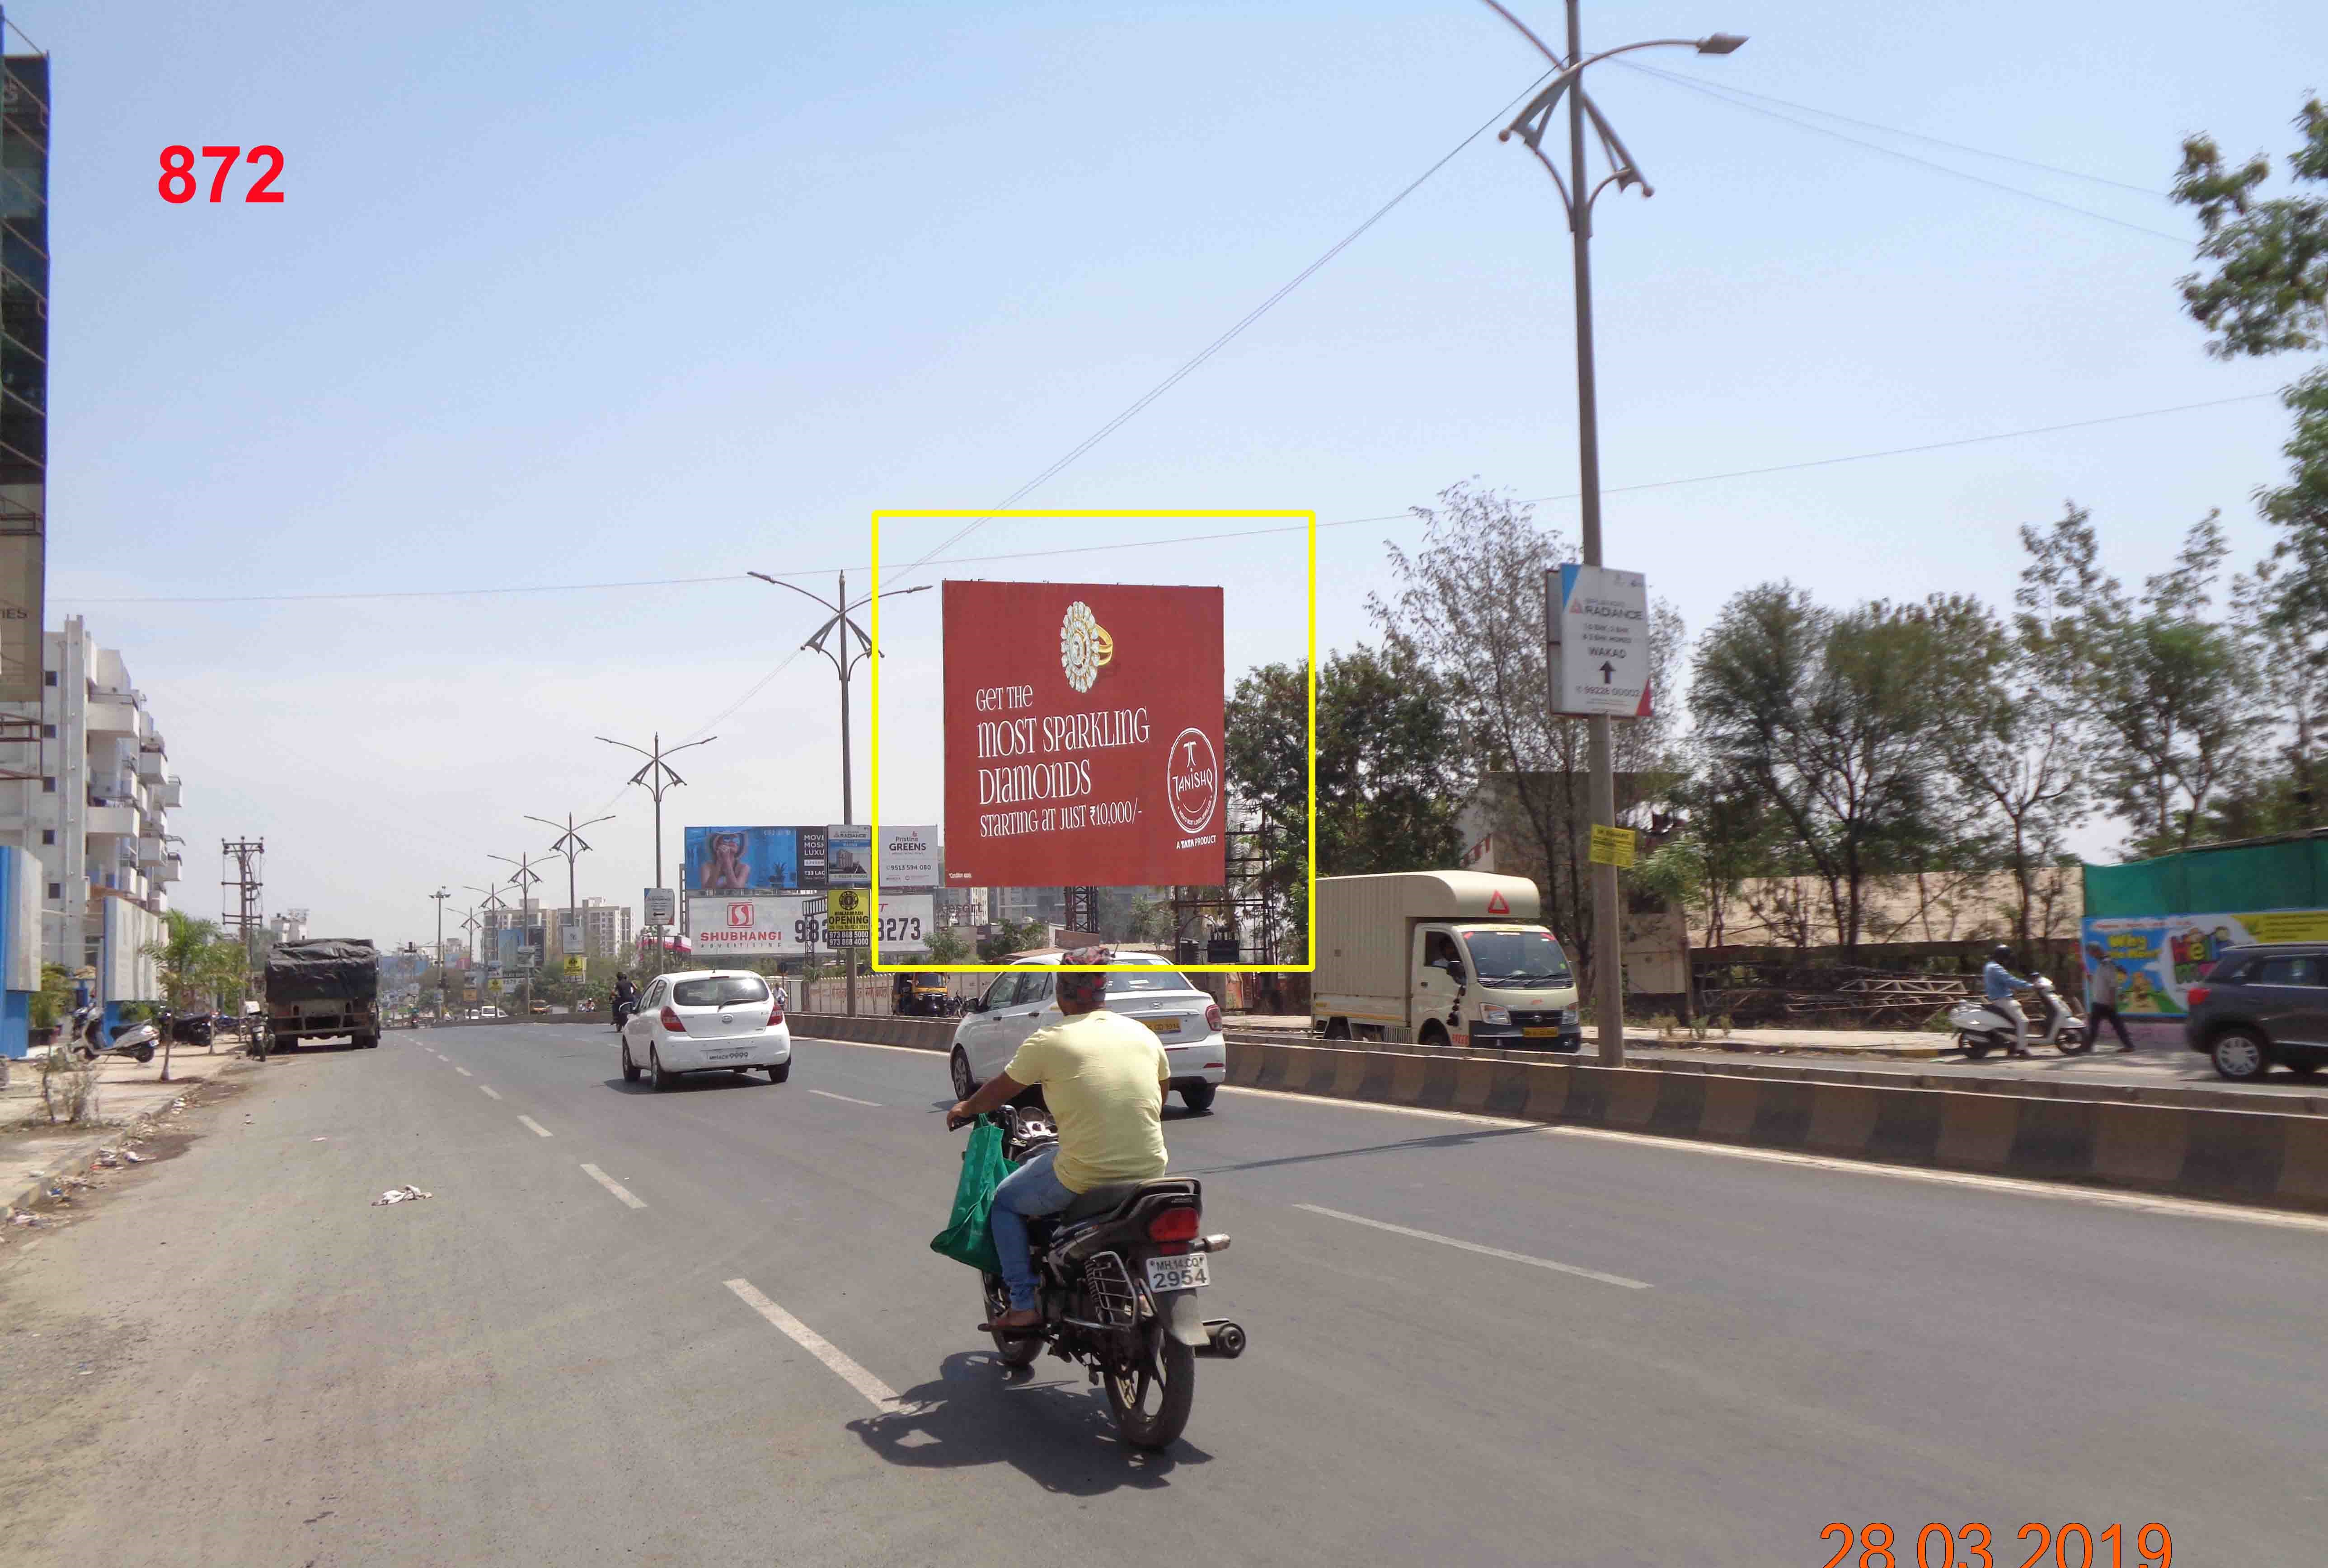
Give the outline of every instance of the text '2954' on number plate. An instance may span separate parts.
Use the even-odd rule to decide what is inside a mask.
[[[1153,1293],[1208,1287],[1208,1256],[1203,1253],[1178,1255],[1153,1256],[1145,1261],[1148,1287]]]
[[[1143,1017],[1141,1022],[1152,1031],[1160,1035],[1180,1033],[1182,1022],[1178,1016]]]

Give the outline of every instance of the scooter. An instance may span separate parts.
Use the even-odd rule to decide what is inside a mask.
[[[2060,996],[2050,979],[2040,974],[2031,988],[2036,1005],[2036,1015],[2030,1018],[2029,1044],[2051,1046],[2064,1055],[2078,1055],[2092,1050],[2091,1029]],[[1982,998],[1969,998],[1951,1009],[1948,1021],[1958,1045],[1968,1059],[1984,1059],[1992,1050],[2012,1050],[2016,1034],[2012,1020]]]
[[[141,1022],[123,1031],[108,1042],[103,1038],[103,1008],[92,1003],[76,1010],[72,1016],[71,1052],[84,1061],[91,1061],[101,1056],[113,1055],[129,1056],[141,1063],[151,1062],[160,1036],[152,1022]]]

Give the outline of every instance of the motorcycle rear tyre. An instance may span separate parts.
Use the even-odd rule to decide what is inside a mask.
[[[150,1063],[155,1054],[154,1049],[151,1044],[141,1044],[134,1050],[134,1057],[140,1064]]]
[[[1960,1033],[1957,1037],[1958,1043],[1967,1059],[1984,1059],[1992,1048],[1990,1043],[1984,1038]]]
[[[1044,1348],[1044,1339],[1035,1336],[1009,1336],[997,1333],[991,1335],[995,1344],[997,1359],[1007,1367],[1022,1367],[1030,1364]],[[982,1274],[982,1282],[987,1321],[990,1321],[1009,1309],[1009,1299],[999,1275]]]
[[[1136,1375],[1128,1391],[1112,1373],[1103,1373],[1102,1377],[1112,1415],[1128,1445],[1154,1451],[1168,1448],[1181,1436],[1191,1413],[1196,1358],[1193,1348],[1174,1339],[1159,1322],[1151,1321],[1146,1330],[1151,1353],[1150,1369]],[[1144,1403],[1151,1394],[1157,1397],[1152,1411]]]

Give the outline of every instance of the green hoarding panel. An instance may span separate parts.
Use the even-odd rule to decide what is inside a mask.
[[[2084,914],[2088,919],[2328,907],[2328,841],[2301,840],[2272,844],[2191,850],[2120,866],[2083,865]]]

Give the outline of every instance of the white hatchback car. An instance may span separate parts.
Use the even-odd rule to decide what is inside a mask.
[[[1169,1085],[1192,1111],[1208,1111],[1226,1072],[1226,1051],[1219,1007],[1159,955],[1122,953],[1116,962],[1152,968],[1152,973],[1109,973],[1105,1008],[1152,1029],[1166,1050],[1171,1074]],[[1056,951],[1014,957],[1012,972],[998,975],[982,998],[972,1001],[958,1023],[949,1062],[956,1097],[964,1099],[1007,1066],[1021,1043],[1037,1030],[1061,1021],[1055,995]]]
[[[657,1091],[671,1088],[679,1076],[695,1071],[765,1069],[772,1082],[784,1083],[789,1076],[792,1052],[787,1022],[765,977],[752,971],[698,970],[667,974],[652,980],[641,994],[637,1011],[623,1024],[620,1050],[623,1077],[633,1081],[648,1072]]]

